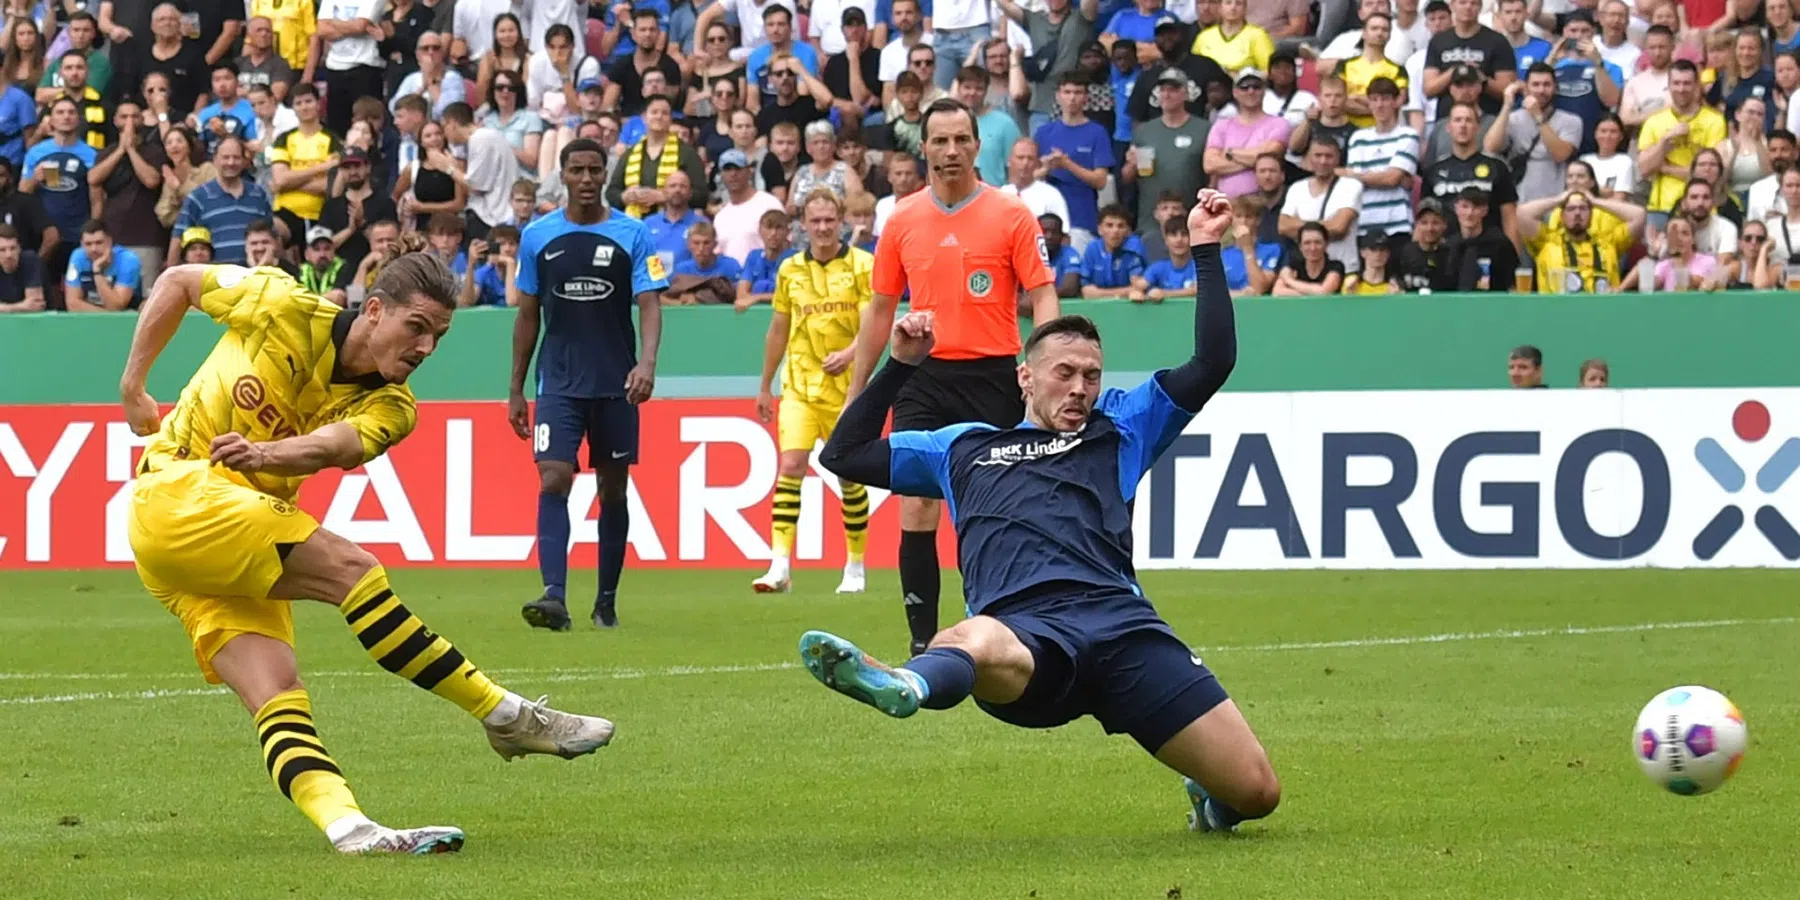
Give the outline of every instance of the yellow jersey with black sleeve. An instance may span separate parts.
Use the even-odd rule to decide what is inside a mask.
[[[786,368],[782,391],[784,400],[792,399],[815,405],[841,408],[846,401],[850,370],[834,375],[824,372],[823,361],[831,354],[852,346],[858,334],[863,307],[872,300],[871,282],[874,260],[869,252],[843,244],[836,255],[821,262],[808,251],[790,256],[778,269],[772,305],[775,312],[789,316]]]
[[[269,147],[267,153],[270,164],[284,163],[292,170],[302,170],[327,162],[333,155],[341,155],[343,148],[339,139],[328,130],[323,128],[309,136],[297,128],[280,134]],[[273,206],[276,211],[286,210],[306,221],[316,221],[321,214],[325,198],[320,194],[301,190],[280,192],[275,196]]]
[[[201,310],[228,328],[188,384],[143,455],[140,476],[180,461],[209,459],[212,439],[233,432],[258,443],[310,433],[330,423],[345,422],[353,426],[362,439],[364,463],[378,457],[408,435],[416,425],[416,401],[410,389],[373,375],[350,379],[339,370],[339,354],[357,314],[307,292],[280,268],[209,267],[202,277]],[[218,475],[278,499],[292,500],[305,478],[240,472],[213,466]]]

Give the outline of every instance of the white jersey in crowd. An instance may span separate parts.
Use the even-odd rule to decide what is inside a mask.
[[[556,24],[566,24],[573,32],[576,48],[584,48],[586,41],[586,24],[589,14],[589,3],[584,0],[532,0],[523,6],[521,19],[528,45],[534,56],[540,54],[547,46],[547,31]]]
[[[842,29],[842,17],[845,10],[853,7],[861,10],[871,30],[876,23],[876,0],[812,0],[809,24],[809,36],[818,40],[820,51],[827,57],[845,52],[847,46]]]
[[[333,71],[346,71],[361,66],[384,66],[377,39],[367,34],[363,33],[329,42],[325,60],[325,69]],[[385,0],[325,0],[317,12],[317,19],[347,21],[361,19],[377,24],[381,22]]]
[[[1001,186],[999,190],[1019,197],[1035,217],[1041,217],[1047,214],[1054,214],[1060,219],[1066,232],[1069,227],[1069,213],[1066,201],[1059,190],[1047,183],[1040,180],[1034,182],[1022,190],[1010,183]]]
[[[932,19],[933,29],[963,29],[986,25],[990,22],[989,0],[934,0]],[[963,61],[958,59],[955,64],[960,67]]]
[[[747,58],[752,49],[767,43],[763,20],[764,11],[771,5],[786,8],[796,19],[794,28],[798,27],[796,7],[793,0],[765,0],[761,2],[754,0],[717,0],[727,12],[735,15],[741,32],[739,46],[732,51],[734,59]]]

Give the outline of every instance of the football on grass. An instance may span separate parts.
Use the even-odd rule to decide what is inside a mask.
[[[1633,738],[1635,755],[1644,773],[1654,782],[1670,792],[1686,796],[1704,794],[1718,789],[1736,772],[1747,746],[1747,726],[1738,708],[1720,692],[1701,686],[1680,686],[1664,691],[1652,699],[1640,712]]]

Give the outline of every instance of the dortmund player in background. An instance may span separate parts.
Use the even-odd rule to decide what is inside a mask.
[[[127,530],[143,585],[186,627],[205,680],[230,686],[253,715],[268,772],[279,790],[302,810],[341,852],[433,853],[460,850],[464,833],[453,827],[390,829],[365,817],[316,728],[293,650],[292,600],[318,600],[338,608],[350,629],[379,666],[463,708],[484,724],[491,747],[505,759],[541,752],[573,759],[608,743],[615,727],[604,719],[562,713],[501,688],[410,612],[393,593],[385,569],[364,549],[326,530],[292,503],[304,479],[327,468],[355,469],[402,441],[416,425],[416,401],[404,381],[435,349],[449,327],[458,289],[444,264],[417,252],[385,264],[359,314],[308,293],[279,269],[181,265],[162,274],[142,310],[121,381],[121,398],[133,433],[154,436],[137,468]],[[165,421],[145,387],[149,371],[193,307],[228,327]]]
[[[757,402],[757,412],[765,424],[771,420],[775,402],[768,388],[785,354],[787,365],[779,411],[779,471],[773,499],[770,570],[751,584],[757,593],[784,592],[790,588],[790,563],[801,504],[801,487],[814,443],[830,437],[845,403],[863,307],[871,301],[872,254],[842,243],[840,231],[844,214],[843,202],[828,188],[817,188],[806,196],[802,208],[803,224],[810,238],[810,248],[783,261],[778,271]],[[863,558],[869,510],[867,488],[857,483],[839,482],[848,556],[838,593],[861,593],[865,586]]]

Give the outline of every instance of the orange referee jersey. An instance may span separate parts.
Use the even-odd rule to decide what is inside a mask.
[[[929,187],[898,201],[877,244],[871,284],[873,292],[897,296],[910,289],[912,309],[935,312],[933,357],[952,360],[1018,355],[1021,349],[1016,307],[1018,293],[1053,283],[1046,245],[1037,221],[1021,199],[983,185],[953,210],[942,207]]]

